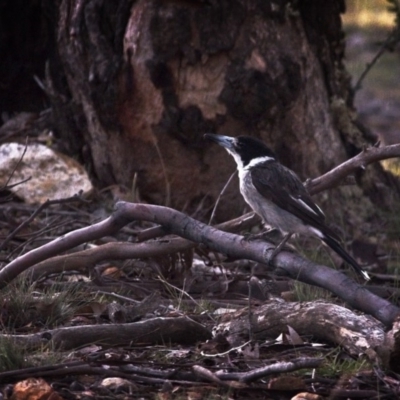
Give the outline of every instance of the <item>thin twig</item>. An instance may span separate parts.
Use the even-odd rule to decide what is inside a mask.
[[[199,307],[200,307],[200,304],[190,295],[186,291],[179,288],[166,281],[162,276],[158,276],[158,280],[162,283],[181,293],[181,295],[185,295],[186,296],[191,300]]]
[[[209,225],[211,225],[218,205],[223,194],[224,194],[233,178],[236,174],[236,170],[234,173],[232,173],[228,180],[221,191],[217,199],[216,200],[211,216],[209,221]]]
[[[248,345],[251,344],[251,340],[248,341],[236,347],[233,347],[224,352],[212,354],[209,354],[202,351],[200,353],[202,356],[207,357],[213,358],[214,357],[221,357],[227,355],[232,352],[237,351],[242,349]]]
[[[30,177],[24,180],[13,184],[9,186],[9,183],[17,168],[18,168],[22,161],[26,153],[28,144],[28,137],[26,138],[25,147],[22,154],[20,158],[11,172],[4,186],[0,188],[0,190],[7,190],[11,188],[26,182],[30,180],[32,178]]]
[[[70,223],[70,221],[63,221],[59,223],[57,223],[49,224],[44,227],[38,231],[31,234],[29,236],[26,240],[15,248],[7,255],[7,259],[9,260],[13,258],[14,254],[18,253],[20,250],[20,255],[22,255],[26,247],[30,244],[34,242],[35,242],[39,237],[42,241],[43,239],[42,235],[50,231]],[[53,238],[49,240],[54,240],[54,238]],[[24,236],[27,237],[27,235]]]
[[[52,200],[48,200],[41,205],[32,213],[30,217],[23,222],[9,234],[0,246],[0,251],[4,249],[7,244],[15,237],[17,233],[30,223],[41,211],[50,206],[56,204],[63,204],[75,201],[82,201],[87,202],[81,196],[81,194],[78,194],[71,197],[62,199]]]
[[[164,164],[164,159],[158,144],[157,138],[155,136],[153,137],[154,141],[154,145],[156,149],[160,161],[164,176],[165,182],[166,193],[165,206],[169,206],[171,198],[171,187],[165,163]]]
[[[370,62],[366,64],[366,67],[358,79],[353,89],[354,93],[361,89],[362,82],[366,76],[384,53],[386,51],[389,44],[396,35],[398,31],[398,27],[394,27],[386,39],[381,46],[376,54]]]
[[[0,190],[9,190],[13,188],[29,181],[33,178],[31,176],[21,181],[19,181],[15,183],[10,185],[6,184],[6,186],[3,186]],[[11,173],[13,174],[15,170]],[[10,179],[12,175],[11,175],[9,179]]]
[[[100,294],[108,296],[111,296],[124,301],[131,302],[137,304],[141,302],[128,297],[120,295],[114,292],[108,292],[99,290],[95,293],[98,294]]]
[[[254,340],[253,334],[252,319],[253,315],[252,310],[252,281],[254,270],[252,267],[251,272],[251,276],[247,284],[248,284],[248,326],[249,338],[251,342]]]
[[[228,379],[229,380],[238,380],[244,383],[249,383],[262,378],[271,374],[284,373],[290,372],[305,368],[314,368],[318,367],[323,363],[324,359],[322,358],[300,358],[285,362],[277,362],[273,364],[265,366],[252,370],[245,372],[232,372],[218,371],[216,374],[217,377],[222,380]]]

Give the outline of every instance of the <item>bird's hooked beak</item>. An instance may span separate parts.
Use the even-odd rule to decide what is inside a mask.
[[[204,138],[208,139],[214,142],[227,149],[228,150],[233,150],[236,142],[236,139],[233,137],[221,135],[206,133],[208,134],[204,134]]]

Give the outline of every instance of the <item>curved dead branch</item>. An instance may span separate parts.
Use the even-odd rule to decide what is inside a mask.
[[[336,167],[325,174],[317,178],[311,180],[306,183],[306,186],[310,194],[315,194],[337,185],[347,176],[359,168],[364,168],[369,164],[382,160],[391,158],[400,157],[400,144],[395,144],[393,145],[385,146],[381,148],[377,147],[369,147],[365,149],[359,154]]]
[[[265,241],[247,241],[241,236],[223,232],[215,228],[202,223],[180,212],[166,207],[120,202],[115,205],[115,209],[112,215],[100,223],[71,232],[23,255],[10,263],[0,271],[0,287],[4,287],[9,282],[28,268],[40,262],[72,248],[82,243],[98,239],[104,236],[111,235],[133,220],[150,221],[163,226],[170,232],[194,242],[205,245],[211,249],[239,259],[248,259],[263,263],[265,262],[264,254],[276,245]],[[319,265],[287,251],[284,251],[277,255],[274,261],[274,265],[287,275],[294,279],[324,288],[335,294],[351,306],[372,315],[386,325],[390,325],[400,313],[400,309],[386,300],[375,295],[342,273],[325,266]]]
[[[194,344],[198,341],[204,341],[211,338],[211,332],[201,324],[186,317],[167,318],[159,317],[132,323],[115,324],[105,325],[88,325],[63,327],[38,333],[23,335],[4,335],[6,337],[15,339],[18,343],[29,348],[39,348],[46,344],[50,344],[56,348],[63,350],[71,350],[91,344],[95,344],[109,347],[116,346],[131,345],[136,343],[159,344],[169,343],[190,344]]]
[[[193,242],[180,238],[173,238],[167,241],[138,243],[116,242],[109,243],[70,254],[52,257],[37,264],[29,271],[29,275],[34,281],[46,275],[68,271],[82,271],[89,270],[99,263],[109,260],[122,260],[155,257],[178,252],[181,252],[194,246]]]
[[[167,241],[140,243],[112,242],[96,247],[87,249],[70,254],[52,257],[41,262],[34,266],[29,272],[32,280],[36,280],[45,275],[67,271],[76,270],[81,271],[89,269],[100,262],[108,260],[121,260],[143,258],[155,257],[167,254],[182,252],[195,246],[196,244],[190,241],[180,238],[174,237]],[[260,219],[255,213],[249,213],[241,217],[220,224],[216,226],[220,230],[233,233],[249,229]],[[137,237],[139,242],[157,237],[166,235],[168,233],[166,229],[161,226],[156,226],[140,232]]]

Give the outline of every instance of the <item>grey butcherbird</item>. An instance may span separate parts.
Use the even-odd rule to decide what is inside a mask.
[[[222,146],[232,155],[236,162],[240,181],[240,191],[245,200],[250,206],[263,220],[266,224],[278,229],[286,235],[282,241],[276,248],[269,258],[270,262],[293,234],[300,234],[317,237],[324,242],[353,267],[356,272],[362,275],[364,279],[369,280],[369,275],[359,265],[344,249],[340,244],[340,239],[337,234],[326,225],[324,213],[314,202],[299,178],[295,173],[278,162],[273,152],[261,141],[249,136],[232,137],[212,134],[205,134],[204,136]]]

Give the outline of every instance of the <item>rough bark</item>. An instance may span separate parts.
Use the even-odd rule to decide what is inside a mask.
[[[92,176],[102,187],[117,183],[131,188],[134,180],[142,199],[155,203],[168,205],[191,212],[211,206],[234,167],[232,160],[219,149],[203,142],[202,133],[211,131],[235,135],[245,133],[260,136],[275,149],[282,162],[296,170],[303,179],[320,175],[359,151],[367,141],[355,124],[349,78],[343,65],[344,35],[341,28],[340,13],[344,11],[344,2],[340,0],[315,1],[213,0],[118,0],[42,0],[38,2],[0,2],[2,13],[0,48],[5,56],[0,91],[0,111],[38,111],[44,103],[44,93],[33,81],[32,76],[45,77],[44,65],[47,60],[45,88],[53,116],[53,130],[65,146],[65,150],[84,161]],[[375,201],[387,203],[394,182],[377,166],[357,174],[359,187]],[[232,184],[221,204],[219,218],[226,219],[241,212],[245,204],[237,196],[237,185]],[[359,199],[363,193],[359,189],[350,193],[346,188],[340,195]],[[357,214],[370,213],[367,202],[363,201]]]
[[[340,306],[320,301],[298,303],[294,302],[274,301],[272,300],[252,311],[251,319],[253,338],[258,340],[275,339],[284,332],[288,331],[288,325],[300,335],[305,335],[342,346],[351,354],[357,357],[365,353],[376,362],[379,356],[375,353],[386,347],[384,326],[372,318],[364,315],[358,315],[350,310]],[[236,313],[227,315],[215,330],[219,332],[223,332],[231,343],[242,342],[243,337],[248,338],[249,330],[249,317],[248,310],[241,310]]]
[[[60,99],[57,93],[70,93],[74,106],[74,119],[82,125],[68,138],[76,150],[83,147],[92,161],[93,172],[103,186],[117,183],[130,187],[135,179],[142,199],[192,211],[200,201],[204,208],[212,204],[234,167],[231,160],[218,149],[203,142],[202,135],[206,131],[256,135],[267,141],[276,151],[284,164],[296,169],[302,178],[315,177],[355,154],[367,142],[354,124],[350,106],[349,78],[343,66],[344,36],[341,28],[340,13],[345,9],[342,1],[330,0],[322,3],[304,0],[297,3],[287,1],[278,3],[261,0],[232,0],[187,2],[148,0],[109,2],[102,0],[61,0],[57,29],[59,58],[53,58],[63,69],[67,84],[60,87],[54,78],[54,68],[49,70],[48,83],[54,90],[54,100]],[[225,218],[243,210],[243,201],[237,201],[237,187],[232,185],[222,203]],[[381,174],[379,167],[364,177],[365,191],[377,194],[373,178]]]
[[[211,338],[211,334],[209,330],[202,325],[186,317],[169,318],[155,318],[133,323],[106,325],[89,325],[59,328],[37,334],[23,335],[14,335],[13,338],[19,343],[24,346],[35,348],[43,346],[43,342],[48,342],[58,349],[69,350],[96,343],[96,344],[106,346],[116,346],[131,345],[137,343],[146,343],[150,344],[163,343],[168,343],[193,344],[197,341],[204,341]]]

